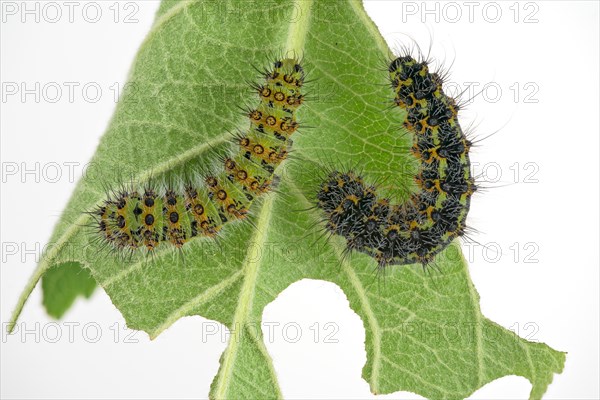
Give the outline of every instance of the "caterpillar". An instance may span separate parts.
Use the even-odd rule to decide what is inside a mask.
[[[389,199],[381,196],[375,185],[369,184],[358,174],[353,171],[331,171],[321,184],[317,196],[317,205],[325,214],[326,230],[333,234],[340,235],[346,239],[347,249],[368,254],[376,260],[379,267],[419,263],[425,266],[454,239],[464,234],[471,196],[477,189],[470,170],[469,152],[471,144],[460,127],[457,116],[460,107],[454,99],[444,94],[442,75],[430,72],[428,61],[418,61],[408,54],[393,59],[388,68],[390,84],[395,93],[394,104],[407,112],[404,126],[412,136],[411,154],[417,159],[419,167],[414,178],[417,189],[404,203],[392,204]]]
[[[143,248],[152,251],[163,243],[169,243],[178,249],[195,237],[215,237],[227,222],[244,219],[248,214],[252,202],[259,196],[270,191],[276,183],[275,168],[287,158],[292,143],[291,136],[297,129],[296,112],[303,102],[302,86],[305,79],[305,73],[298,59],[287,58],[274,62],[272,69],[263,71],[265,82],[251,86],[261,99],[259,105],[246,113],[251,123],[247,133],[239,133],[234,139],[237,149],[235,153],[222,157],[223,165],[216,173],[205,176],[197,182],[185,182],[179,185],[165,185],[161,190],[148,184],[144,187],[124,189],[111,195],[91,213],[95,218],[95,226],[102,240],[117,249],[133,250]]]

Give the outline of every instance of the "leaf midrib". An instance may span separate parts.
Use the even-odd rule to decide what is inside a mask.
[[[242,334],[246,325],[253,302],[259,268],[262,259],[259,253],[261,244],[265,243],[269,224],[271,220],[273,204],[278,193],[270,193],[266,197],[257,220],[255,232],[250,242],[255,244],[244,260],[242,268],[244,272],[244,282],[240,294],[239,300],[232,323],[233,331],[223,357],[220,369],[216,378],[216,388],[212,397],[218,399],[224,399],[228,397],[229,386],[233,372],[240,343],[238,336]],[[300,20],[290,24],[286,44],[286,56],[291,57],[298,57],[302,53],[310,22],[313,0],[295,0],[292,7],[299,10]],[[256,338],[255,343],[263,354],[274,383],[278,398],[282,398],[271,359],[261,341]],[[281,165],[275,172],[283,167]]]
[[[267,195],[258,216],[255,231],[249,243],[254,244],[250,249],[245,258],[241,268],[244,274],[244,281],[241,289],[237,307],[232,322],[232,330],[228,344],[223,357],[222,366],[217,378],[217,384],[214,398],[219,399],[224,399],[228,398],[227,394],[238,352],[241,340],[240,339],[249,317],[254,298],[254,294],[259,268],[262,262],[262,257],[260,257],[260,245],[265,242],[272,213],[272,209],[275,195],[272,193]]]

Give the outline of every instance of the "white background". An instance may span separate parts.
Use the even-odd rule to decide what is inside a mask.
[[[438,3],[368,1],[365,7],[391,45],[416,41],[426,50],[433,41],[432,55],[452,66],[452,84],[465,88],[467,82],[477,82],[477,92],[489,84],[461,116],[464,125],[475,121],[479,137],[498,131],[473,152],[472,160],[487,166],[489,180],[499,168],[502,175],[495,188],[474,197],[469,223],[480,231],[474,239],[495,249],[485,253],[480,245],[463,245],[475,285],[480,294],[483,314],[507,328],[568,353],[564,374],[556,376],[545,397],[551,399],[598,399],[599,271],[598,244],[598,71],[598,2],[515,2],[476,3],[471,20],[466,2]],[[23,251],[45,243],[85,164],[90,159],[114,109],[115,84],[122,86],[135,53],[150,27],[158,3],[150,1],[132,3],[99,2],[103,17],[96,24],[85,21],[81,2],[70,23],[66,4],[57,2],[64,15],[58,23],[49,22],[56,14],[23,15],[21,1],[17,15],[3,14],[1,29],[1,84],[24,83],[30,88],[55,82],[62,88],[62,98],[53,104],[53,83],[36,103],[34,95],[8,95],[4,89],[1,107],[2,207],[2,246],[17,244],[20,253],[11,256],[3,246],[1,277],[1,321],[5,323],[37,262]],[[226,342],[217,334],[202,340],[202,332],[216,327],[200,317],[183,318],[152,343],[143,332],[126,331],[123,318],[100,289],[90,301],[79,301],[56,326],[43,311],[39,286],[33,293],[20,318],[20,326],[40,333],[7,337],[2,326],[1,357],[1,396],[10,398],[205,398]],[[264,312],[264,321],[279,323],[269,347],[284,395],[288,398],[374,398],[360,375],[365,359],[363,325],[338,287],[325,282],[303,281],[290,286]],[[476,399],[527,398],[531,385],[521,377],[505,377],[482,388],[471,397]],[[297,344],[283,336],[282,325],[295,321],[303,331]],[[337,324],[336,343],[325,343],[326,322]],[[21,176],[22,167],[32,169],[40,162],[39,184],[34,174]],[[415,395],[399,392],[382,398],[422,398]],[[66,82],[77,82],[71,103]],[[320,323],[320,339],[314,343],[314,323]],[[68,162],[74,162],[75,179],[69,178]],[[4,173],[16,164],[20,170],[15,176]],[[55,183],[55,163],[61,166],[61,177]],[[99,100],[93,103],[97,85],[103,90]],[[99,326],[102,335],[97,343],[91,343]],[[69,322],[73,324],[73,343],[69,343]],[[519,162],[519,177],[509,168]],[[58,328],[63,337],[52,344]],[[127,15],[139,22],[124,23]],[[525,183],[525,174],[533,171],[533,176]],[[439,11],[423,15],[424,8]],[[87,9],[89,19],[94,17],[93,9]],[[121,329],[115,344],[115,327]]]

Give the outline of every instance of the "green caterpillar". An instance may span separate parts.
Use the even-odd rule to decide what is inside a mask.
[[[292,143],[291,136],[297,129],[296,112],[303,102],[302,88],[305,78],[305,73],[298,60],[287,58],[273,63],[273,68],[264,73],[265,82],[253,86],[260,98],[259,106],[248,113],[250,127],[247,132],[236,138],[237,152],[224,158],[223,168],[218,174],[206,176],[199,182],[188,182],[178,187],[169,186],[159,189],[148,186],[121,191],[90,213],[96,217],[96,226],[102,240],[119,249],[136,249],[145,248],[150,251],[167,242],[179,248],[195,237],[215,237],[226,222],[245,219],[254,199],[271,190],[275,179],[274,170],[287,156]]]

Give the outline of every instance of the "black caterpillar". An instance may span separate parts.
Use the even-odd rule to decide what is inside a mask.
[[[389,200],[380,196],[375,186],[367,184],[362,177],[352,171],[332,171],[322,184],[317,195],[317,204],[326,214],[326,230],[346,238],[348,248],[374,257],[380,266],[420,263],[426,265],[454,239],[464,234],[471,196],[477,189],[470,170],[469,151],[471,143],[465,136],[457,120],[459,107],[454,99],[445,95],[442,88],[443,80],[438,73],[430,73],[426,60],[420,62],[408,55],[396,58],[389,66],[391,86],[395,92],[394,103],[407,112],[405,127],[413,136],[412,153],[419,161],[419,169],[414,178],[418,188],[404,204],[391,204]]]

